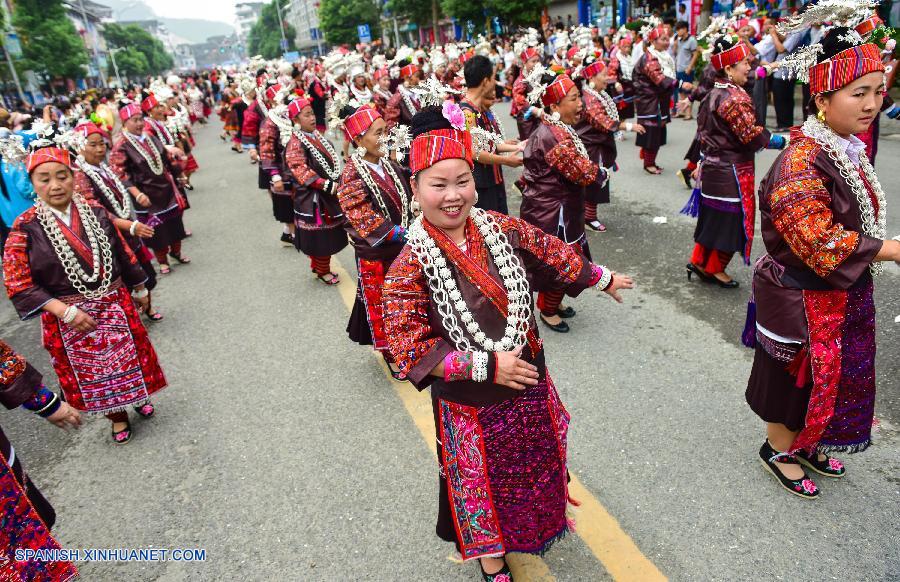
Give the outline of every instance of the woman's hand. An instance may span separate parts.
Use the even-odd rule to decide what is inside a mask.
[[[148,196],[142,192],[138,192],[135,196],[135,200],[140,206],[144,207],[148,207],[152,204]]]
[[[88,314],[80,309],[76,308],[76,315],[73,321],[67,325],[78,331],[86,333],[92,332],[97,326],[96,321]]]
[[[503,156],[504,164],[505,166],[513,168],[522,166],[524,160],[517,155],[513,154],[514,155]]]
[[[638,134],[643,134],[647,131],[646,130],[644,126],[638,123],[633,123],[632,126],[632,131],[633,131]]]
[[[61,402],[58,410],[51,415],[46,419],[58,427],[64,429],[72,428],[77,429],[81,426],[82,422],[80,413],[65,402]]]
[[[138,305],[138,311],[142,313],[146,312],[150,304],[150,300],[149,295],[143,297],[137,298],[139,297],[133,297],[134,302]]]
[[[277,180],[279,181],[275,181],[271,182],[271,184],[273,192],[280,193],[284,193],[285,190],[284,185],[282,180]]]
[[[538,384],[539,375],[535,366],[526,362],[519,357],[522,351],[524,346],[521,346],[510,352],[495,352],[496,364],[495,383],[518,390],[523,390],[530,386],[534,386]]]
[[[624,302],[618,291],[622,289],[630,289],[634,288],[634,283],[632,278],[626,275],[613,272],[612,280],[608,288],[604,290],[604,293],[608,294],[619,303]]]
[[[134,229],[134,234],[141,238],[150,238],[154,236],[155,230],[150,226],[140,222],[136,221]]]

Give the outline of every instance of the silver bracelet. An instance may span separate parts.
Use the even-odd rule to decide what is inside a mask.
[[[72,323],[77,315],[77,307],[73,305],[69,305],[65,310],[61,319],[62,319],[63,323],[68,324]]]
[[[130,235],[134,236],[135,234],[136,228],[138,224],[138,221],[133,221],[131,225],[130,226],[129,231]]]
[[[601,291],[605,290],[610,284],[613,276],[612,271],[602,264],[597,266],[602,270],[603,273],[598,281],[596,285]]]
[[[144,289],[138,290],[133,292],[132,295],[135,299],[141,299],[147,297],[149,294],[149,290],[145,287]]]
[[[472,380],[475,382],[483,382],[487,381],[488,369],[488,353],[484,351],[473,351]]]

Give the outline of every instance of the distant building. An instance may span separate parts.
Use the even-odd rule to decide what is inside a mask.
[[[122,21],[118,23],[124,26],[135,25],[141,28],[147,32],[152,36],[161,42],[166,52],[174,56],[175,54],[175,43],[172,36],[165,23],[156,19],[150,19],[146,20]]]
[[[295,44],[299,52],[307,54],[315,54],[325,50],[326,43],[320,28],[318,13],[320,0],[290,0],[283,15],[284,20],[295,29]]]
[[[243,43],[246,44],[249,33],[255,23],[259,20],[264,3],[260,2],[238,2],[235,6],[235,12],[237,20],[238,35]]]
[[[218,65],[235,64],[240,62],[243,55],[239,47],[240,43],[237,34],[227,36],[220,35],[207,38],[206,42],[195,44],[191,46],[196,69],[206,69],[214,67]]]
[[[176,70],[184,72],[197,70],[197,62],[194,53],[194,47],[190,44],[178,44],[175,48],[175,53],[174,57]]]
[[[107,72],[107,60],[108,50],[103,33],[102,21],[111,19],[113,11],[110,7],[90,0],[65,0],[63,5],[76,30],[83,40],[90,58],[88,66],[87,77],[93,85],[102,85]]]

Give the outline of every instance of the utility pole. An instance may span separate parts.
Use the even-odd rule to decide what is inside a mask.
[[[123,49],[110,48],[109,52],[114,69],[118,84],[120,89],[124,89],[124,86],[122,82],[115,58],[115,51]]]
[[[19,97],[23,103],[27,101],[23,90],[14,64],[6,45],[6,39],[2,43],[3,52],[12,77],[16,86]]]
[[[280,30],[281,40],[282,53],[287,52],[288,48],[288,45],[284,30],[284,24],[282,18],[280,3],[280,0],[274,0]]]
[[[91,46],[94,65],[97,69],[99,79],[101,84],[104,88],[108,86],[106,81],[106,77],[100,66],[99,55],[95,40],[92,35],[90,44]],[[79,8],[85,28],[85,42],[88,43],[89,28],[90,28],[83,0],[79,0]]]

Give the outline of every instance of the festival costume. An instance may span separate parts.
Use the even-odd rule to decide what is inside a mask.
[[[61,549],[59,544],[50,533],[56,518],[55,511],[24,470],[21,458],[0,428],[0,516],[3,526],[0,530],[0,579],[11,582],[65,582],[79,575],[73,563],[66,561],[42,561],[34,560],[22,561],[15,559],[16,549],[24,549],[52,551]],[[9,410],[22,406],[37,411],[52,405],[53,394],[43,387],[42,375],[8,345],[0,339],[0,403]],[[41,416],[50,416],[42,412]]]
[[[581,120],[573,127],[587,149],[590,160],[605,168],[616,169],[617,148],[614,135],[619,129],[620,122],[618,109],[612,97],[604,91],[597,91],[586,85],[582,90],[582,98],[584,106]],[[598,179],[585,187],[585,220],[589,222],[597,219],[597,205],[610,203],[610,191],[609,180],[604,179],[606,174],[598,172]]]
[[[512,102],[510,110],[510,115],[516,119],[519,140],[526,141],[540,124],[540,117],[531,114],[531,105],[528,100],[528,94],[531,89],[526,80],[526,75],[523,71],[513,85],[512,94]]]
[[[634,66],[633,76],[635,96],[635,106],[637,122],[644,126],[645,132],[636,136],[636,145],[641,148],[641,156],[645,168],[655,166],[656,155],[667,139],[666,125],[671,121],[670,106],[674,91],[678,83],[675,78],[674,65],[671,70],[662,68],[659,58],[648,47]]]
[[[110,283],[107,291],[96,297],[80,293],[70,280],[38,215],[39,209],[32,208],[17,219],[9,238],[4,256],[7,292],[21,319],[27,319],[40,315],[44,347],[48,350],[67,403],[74,408],[89,414],[106,414],[124,411],[129,406],[148,402],[150,396],[166,386],[166,380],[127,286],[133,287],[145,282],[146,276],[135,257],[109,218],[106,210],[95,202],[86,202],[83,206],[100,226],[110,249],[109,273],[105,276],[106,262],[101,266],[94,264],[84,218],[74,200],[70,207],[70,226],[51,213],[51,219],[60,230],[77,263],[87,272],[101,271],[101,277],[108,276]],[[41,308],[54,298],[78,307],[97,321],[97,328],[89,333],[79,332]],[[102,283],[84,283],[87,291],[93,293]]]
[[[287,167],[284,156],[285,149],[280,140],[280,130],[273,120],[266,116],[260,128],[259,135],[259,154],[258,187],[269,192],[272,203],[272,210],[275,220],[284,224],[294,224],[294,191],[291,173]],[[272,179],[276,176],[280,177],[283,185],[283,192],[276,192],[272,187]]]
[[[336,196],[337,160],[333,149],[318,132],[309,134],[295,130],[285,148],[285,163],[291,174],[294,187],[294,222],[296,227],[295,246],[299,251],[310,257],[313,270],[320,276],[330,273],[330,257],[345,248],[348,242],[344,227],[344,216]],[[304,144],[298,136],[298,132],[302,134],[309,145]],[[329,167],[324,167],[319,158]]]
[[[399,85],[396,92],[386,104],[384,117],[389,129],[398,124],[407,126],[411,125],[413,116],[420,110],[421,104],[417,95],[404,85]]]
[[[482,209],[496,211],[505,214],[509,213],[507,201],[506,188],[502,166],[482,164],[475,161],[473,171],[478,197],[477,207]],[[461,99],[460,106],[467,118],[467,126],[476,127],[502,137],[502,130],[491,109],[483,110],[466,99]]]

